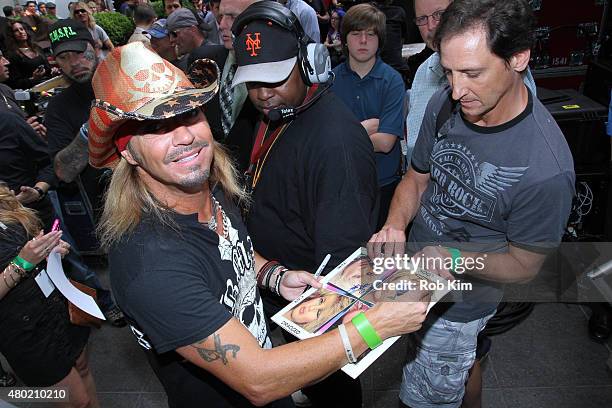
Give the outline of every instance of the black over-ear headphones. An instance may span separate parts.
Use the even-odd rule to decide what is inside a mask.
[[[236,39],[248,23],[259,20],[268,20],[295,34],[298,42],[298,66],[304,83],[308,86],[321,83],[326,83],[330,76],[331,66],[331,62],[328,50],[324,45],[316,43],[306,35],[297,17],[288,9],[275,1],[260,1],[252,4],[240,14],[238,16],[232,26],[232,32]]]

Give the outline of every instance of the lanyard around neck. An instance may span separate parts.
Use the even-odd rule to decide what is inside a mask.
[[[254,188],[258,181],[262,170],[268,156],[269,152],[276,141],[288,127],[293,122],[291,121],[278,127],[267,137],[265,136],[268,132],[270,122],[265,122],[263,119],[259,124],[257,134],[250,158],[250,164],[246,175],[253,175],[252,188]],[[309,88],[305,99],[302,104],[306,104],[312,98],[318,88],[318,85],[314,85]]]

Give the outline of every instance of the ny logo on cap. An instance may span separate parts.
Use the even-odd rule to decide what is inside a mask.
[[[256,56],[258,55],[256,51],[260,49],[261,42],[260,39],[260,33],[258,32],[253,35],[255,35],[255,39],[252,38],[251,33],[247,33],[246,44],[246,50],[251,52],[249,56]]]

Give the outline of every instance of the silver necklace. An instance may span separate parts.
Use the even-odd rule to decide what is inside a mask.
[[[12,107],[9,103],[6,97],[3,94],[1,95],[5,103],[7,108],[10,109],[12,109]]]
[[[216,216],[218,211],[220,210],[222,219],[223,235],[224,238],[227,239],[229,238],[229,221],[223,209],[215,197],[211,193],[212,207],[212,216],[208,223],[208,228],[217,234],[217,218]]]
[[[213,231],[214,232],[216,232],[217,228],[217,222],[216,218],[218,207],[218,203],[212,194],[211,193],[212,215],[210,219],[207,224],[209,229]]]

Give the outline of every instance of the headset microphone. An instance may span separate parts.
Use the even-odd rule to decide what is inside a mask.
[[[286,122],[294,119],[301,113],[308,109],[312,105],[328,91],[332,85],[335,78],[334,71],[329,72],[330,79],[322,90],[318,92],[306,103],[297,107],[285,107],[272,109],[268,112],[268,116],[269,120],[273,122],[280,121]]]
[[[283,108],[277,108],[273,109],[268,112],[268,116],[269,120],[273,122],[280,121],[286,122],[292,120],[296,118],[299,112],[297,112],[298,108],[288,107]]]

